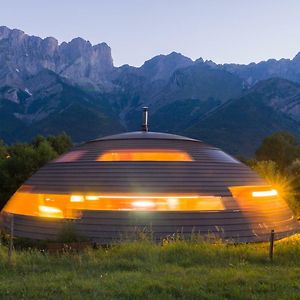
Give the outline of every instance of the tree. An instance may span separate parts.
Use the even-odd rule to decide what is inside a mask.
[[[300,159],[296,159],[288,168],[287,171],[290,176],[292,179],[292,183],[295,193],[295,197],[298,202],[299,212],[300,210]]]
[[[42,136],[38,136],[30,143],[19,143],[9,146],[7,146],[0,142],[0,210],[9,198],[19,187],[26,180],[41,167],[49,161],[55,158],[62,153],[70,149],[72,145],[71,139],[65,133],[57,136],[53,136],[46,138]]]
[[[47,140],[55,151],[60,155],[61,154],[69,150],[72,146],[72,142],[70,136],[68,136],[64,131],[62,134],[55,136],[49,136],[47,139]]]
[[[37,135],[31,142],[31,146],[32,145],[35,147],[37,147],[42,143],[46,141],[46,138],[45,137],[41,135]]]
[[[275,162],[278,166],[280,170],[283,170],[289,166],[295,159],[300,158],[300,145],[298,140],[290,133],[281,131],[273,134],[269,136],[264,139],[261,145],[256,152],[256,156],[257,160],[271,160]]]
[[[7,147],[1,139],[0,141],[0,160],[6,159],[8,155]]]
[[[296,160],[292,162],[292,163],[287,170],[288,172],[296,178],[300,178],[300,159],[296,159]]]

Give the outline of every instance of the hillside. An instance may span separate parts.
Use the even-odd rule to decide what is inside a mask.
[[[300,137],[300,85],[283,79],[269,79],[260,82],[252,88],[242,97],[230,100],[226,104],[209,114],[197,123],[182,131],[182,134],[202,139],[222,148],[232,153],[250,156],[255,152],[263,138],[269,135],[273,132],[281,130],[287,130]]]
[[[87,92],[79,87],[72,84],[52,71],[44,70],[25,81],[27,88],[23,90],[19,88],[7,85],[0,88],[0,118],[1,122],[0,133],[0,137],[7,142],[24,141],[29,140],[38,134],[46,135],[59,133],[64,131],[71,136],[77,142],[84,141],[94,138],[99,135],[105,135],[123,130],[107,99],[96,93]]]

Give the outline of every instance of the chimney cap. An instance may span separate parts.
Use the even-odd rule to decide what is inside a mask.
[[[146,107],[143,107],[143,118],[142,131],[148,132],[148,107],[144,106]]]

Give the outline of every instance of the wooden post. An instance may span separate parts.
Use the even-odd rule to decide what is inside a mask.
[[[269,257],[271,261],[273,261],[273,257],[274,243],[275,231],[273,230],[271,230],[270,238],[269,253]]]
[[[10,214],[10,236],[9,240],[8,255],[8,261],[10,265],[12,261],[13,244],[14,228],[14,215],[12,214]]]

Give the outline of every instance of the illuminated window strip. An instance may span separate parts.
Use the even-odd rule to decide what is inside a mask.
[[[53,207],[41,205],[39,207],[39,211],[43,213],[61,213],[62,211],[60,209]]]
[[[253,191],[252,194],[253,197],[268,197],[277,196],[278,194],[277,190],[275,189],[271,189],[273,190],[261,191]]]
[[[117,150],[112,150],[105,152],[98,157],[96,161],[194,161],[189,154],[183,151],[170,149],[115,149]]]
[[[56,207],[47,206],[43,205],[39,205],[38,210],[39,208],[39,216],[42,217],[59,218],[63,218],[64,216],[62,210]]]
[[[135,196],[131,195],[126,196],[122,195],[98,195],[100,196],[92,195],[89,195],[85,196],[86,201],[87,200],[110,199],[160,199],[179,198],[192,199],[201,198],[199,199],[203,198],[207,199],[208,198],[214,199],[216,197],[212,196],[207,196],[187,195],[180,195],[160,196],[140,195]]]

